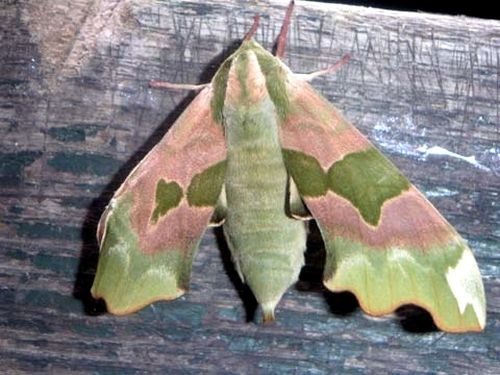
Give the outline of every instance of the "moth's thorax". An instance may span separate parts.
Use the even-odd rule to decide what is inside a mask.
[[[244,41],[244,42],[222,65],[215,75],[212,81],[213,93],[212,108],[216,122],[223,122],[223,113],[236,110],[243,107],[252,107],[268,100],[273,104],[277,113],[287,107],[283,100],[288,95],[286,86],[288,81],[288,75],[292,73],[280,60],[268,52],[254,40]]]
[[[262,101],[267,94],[266,85],[266,79],[261,70],[256,54],[250,50],[244,50],[235,56],[231,65],[228,75],[226,90],[226,104],[235,107],[245,103],[248,105],[252,105]]]

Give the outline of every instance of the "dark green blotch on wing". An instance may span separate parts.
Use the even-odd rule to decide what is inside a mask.
[[[312,156],[293,150],[283,150],[284,158],[288,171],[294,180],[302,197],[318,197],[326,194],[328,189],[350,201],[359,211],[364,220],[368,223],[375,226],[379,222],[382,206],[385,201],[397,196],[410,187],[410,183],[397,169],[397,168],[376,149],[372,148],[365,151],[350,153],[341,160],[336,162],[325,173],[317,160]]]
[[[407,179],[399,172],[395,166],[378,151],[372,148],[365,151],[352,153],[346,156],[341,160],[333,164],[328,171],[328,184],[331,190],[349,200],[360,212],[365,221],[373,225],[377,225],[381,212],[381,208],[384,202],[389,199],[397,196],[403,191],[408,189],[410,185]]]
[[[188,189],[187,193],[187,197],[189,205],[198,207],[207,206],[215,206],[219,198],[224,180],[226,167],[226,161],[222,161],[210,167],[204,171],[194,176]]]
[[[159,218],[167,213],[171,209],[177,206],[182,198],[183,194],[181,187],[174,181],[168,183],[164,180],[160,179],[157,184],[155,197],[156,205],[152,215],[152,220],[155,224]]]
[[[285,149],[283,151],[284,160],[288,171],[292,177],[298,189],[301,196],[316,197],[324,195],[328,190],[326,174],[317,160],[313,157],[297,151]]]

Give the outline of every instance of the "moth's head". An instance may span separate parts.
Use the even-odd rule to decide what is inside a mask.
[[[261,46],[254,38],[259,24],[259,16],[257,15],[252,26],[245,36],[239,48],[224,61],[212,79],[212,84],[214,95],[212,101],[215,121],[222,121],[224,106],[233,106],[237,103],[248,103],[261,100],[265,95],[269,95],[276,106],[280,108],[285,108],[288,101],[286,91],[286,82],[288,82],[288,75],[292,74],[288,67],[281,61],[284,51],[286,36],[290,22],[293,5],[293,0],[289,6],[277,43],[276,54],[274,55]]]
[[[262,45],[258,43],[255,39],[252,38],[248,40],[244,39],[241,44],[239,48],[233,53],[233,56],[237,56],[241,54],[245,54],[249,52],[258,53],[256,54],[263,53],[269,53]]]

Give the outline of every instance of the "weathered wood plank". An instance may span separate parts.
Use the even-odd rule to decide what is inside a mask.
[[[246,32],[256,11],[262,14],[262,25],[255,37],[270,49],[281,26],[285,2],[264,1],[257,6],[241,1],[182,1],[58,0],[50,2],[7,1],[0,4],[0,215],[0,364],[10,373],[108,373],[176,372],[191,373],[276,373],[319,374],[336,372],[351,373],[499,373],[498,350],[500,303],[499,261],[500,123],[500,22],[299,2],[291,32],[287,60],[293,71],[306,72],[327,66],[348,52],[353,60],[336,75],[319,79],[313,84],[332,101],[417,184],[472,245],[485,280],[488,302],[488,324],[484,333],[455,335],[432,331],[423,315],[401,321],[390,317],[382,322],[364,316],[350,296],[325,293],[319,282],[320,271],[313,262],[322,256],[314,245],[301,281],[287,293],[277,310],[278,321],[272,325],[246,324],[255,302],[237,279],[223,244],[211,231],[206,235],[195,261],[190,294],[170,303],[158,303],[134,315],[118,318],[104,314],[102,305],[93,301],[89,294],[97,259],[95,236],[96,223],[109,198],[135,164],[157,142],[193,96],[184,93],[150,90],[146,85],[150,78],[189,83],[208,82],[218,65]],[[437,147],[457,154],[439,156]]]

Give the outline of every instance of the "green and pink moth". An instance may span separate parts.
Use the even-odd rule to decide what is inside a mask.
[[[253,40],[258,18],[240,46],[221,66],[210,83],[202,86],[179,85],[154,82],[154,86],[178,87],[201,90],[164,137],[135,168],[115,194],[99,222],[98,235],[101,251],[92,293],[95,298],[104,298],[109,312],[120,315],[134,312],[155,301],[176,299],[188,289],[193,258],[201,238],[208,226],[221,224],[239,276],[250,287],[262,309],[265,320],[273,320],[275,308],[287,288],[295,282],[303,265],[306,240],[305,220],[315,219],[319,227],[327,250],[323,284],[331,291],[350,291],[356,296],[363,310],[371,315],[387,314],[403,304],[417,305],[429,311],[439,329],[452,332],[479,331],[484,328],[486,317],[483,284],[474,256],[464,240],[413,185],[360,133],[329,103],[311,87],[307,80],[332,69],[308,75],[294,74],[281,60],[294,2],[289,7],[278,41],[276,57],[269,53]]]

